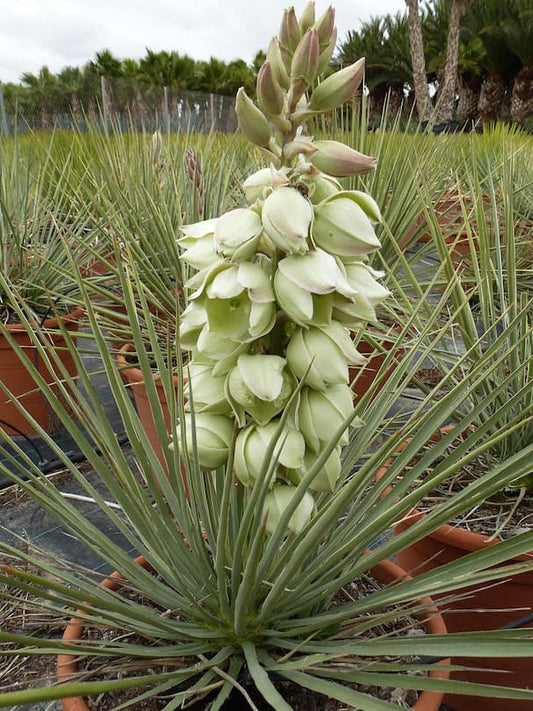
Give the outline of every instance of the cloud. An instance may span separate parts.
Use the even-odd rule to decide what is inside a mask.
[[[212,56],[228,61],[241,58],[250,63],[258,50],[266,48],[271,37],[277,33],[284,8],[291,4],[290,0],[232,0],[225,2],[216,0],[82,0],[0,0],[0,81],[19,81],[21,74],[26,71],[37,73],[44,64],[54,73],[69,65],[82,65],[94,57],[95,53],[107,47],[119,58],[144,56],[147,47],[153,50],[176,50],[197,60],[208,59]],[[344,39],[348,30],[357,28],[363,17],[405,10],[405,0],[373,0],[371,7],[363,0],[339,0],[335,3],[340,40]],[[294,1],[297,14],[303,10],[306,0]],[[317,13],[322,13],[328,5],[317,0]]]

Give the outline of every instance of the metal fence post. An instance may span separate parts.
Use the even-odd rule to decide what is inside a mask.
[[[102,108],[102,112],[105,134],[109,133],[109,105],[107,92],[106,85],[106,78],[101,74],[100,81],[101,88]]]
[[[211,131],[212,133],[215,129],[215,114],[214,99],[214,95],[210,93],[210,103],[211,125]]]
[[[7,120],[7,116],[5,106],[2,85],[0,81],[0,119],[1,133],[6,136],[9,135],[9,129]]]
[[[165,129],[168,135],[170,135],[170,122],[169,99],[169,89],[166,85],[164,88],[164,119]]]

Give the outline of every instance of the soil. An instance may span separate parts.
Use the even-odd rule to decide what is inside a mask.
[[[449,522],[452,526],[460,527],[487,537],[499,537],[504,539],[533,530],[533,489],[526,490],[517,486],[506,488],[475,506],[470,510],[456,517]],[[447,500],[455,493],[459,492],[488,471],[488,462],[481,457],[471,462],[456,476],[436,487],[433,493],[418,504],[417,509],[426,511]]]

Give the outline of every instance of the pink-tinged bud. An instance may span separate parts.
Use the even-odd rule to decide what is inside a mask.
[[[284,94],[280,86],[274,79],[270,63],[267,60],[260,68],[257,78],[257,98],[259,106],[265,113],[269,114],[278,115],[282,112],[284,104]]]
[[[326,69],[330,63],[336,46],[337,38],[337,30],[338,29],[334,28],[330,42],[323,50],[321,47],[321,51],[319,59],[318,75],[321,75]]]
[[[330,43],[334,29],[335,15],[335,11],[333,7],[329,6],[319,19],[315,23],[315,27],[317,31],[321,49],[325,48]]]
[[[317,168],[323,172],[334,177],[345,177],[362,174],[369,172],[375,168],[377,162],[376,158],[365,155],[336,141],[328,140],[322,140],[313,142],[317,150],[310,158],[311,163]]]
[[[293,5],[284,11],[279,33],[279,40],[282,46],[287,49],[291,53],[295,51],[301,38],[301,34],[300,29]]]
[[[299,24],[300,30],[302,35],[315,24],[315,4],[313,0],[310,0],[307,4],[302,13],[300,17]]]
[[[273,38],[270,43],[267,51],[266,60],[270,64],[272,74],[274,79],[283,89],[287,90],[290,85],[290,79],[281,51],[279,42],[277,38]]]
[[[325,79],[313,92],[309,105],[309,109],[322,112],[330,111],[340,106],[346,102],[352,99],[360,85],[364,74],[364,59],[360,59],[355,63],[333,74]]]
[[[309,86],[308,80],[302,76],[300,76],[291,78],[291,86],[288,95],[288,110],[290,114],[294,112],[300,101],[304,96],[305,92]],[[291,115],[291,120],[294,118]]]
[[[308,137],[302,136],[284,145],[283,152],[284,157],[289,161],[293,160],[298,154],[309,156],[316,152],[312,139]]]
[[[272,136],[269,124],[263,113],[257,108],[253,102],[247,95],[243,87],[237,91],[235,109],[238,119],[239,126],[243,132],[251,142],[258,146],[267,147]]]
[[[315,29],[311,28],[305,34],[294,53],[291,66],[291,72],[292,84],[301,77],[305,78],[308,84],[311,84],[317,77],[319,58],[320,53],[319,48],[318,35]]]

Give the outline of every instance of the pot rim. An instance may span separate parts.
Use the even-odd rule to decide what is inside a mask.
[[[50,329],[57,328],[60,321],[63,323],[69,323],[79,321],[84,312],[84,307],[78,306],[73,308],[70,312],[58,317],[50,317],[45,319],[45,321],[40,324],[40,327],[44,329]],[[27,330],[23,323],[14,323],[12,324],[6,324],[5,327],[10,333],[26,332]]]
[[[477,551],[497,544],[503,540],[500,536],[490,541],[487,536],[461,527],[448,524],[443,524],[427,535],[428,537],[469,552]],[[424,517],[425,513],[415,507],[405,514],[395,526],[408,528]],[[437,441],[454,429],[454,425],[446,425],[431,435],[429,441]],[[533,556],[533,552],[525,553],[510,559],[517,561],[529,561]],[[391,460],[388,460],[375,475],[377,480],[381,479],[387,470]],[[412,438],[407,438],[397,447],[396,452],[401,452],[408,445]],[[390,495],[394,488],[389,485],[382,495]]]

